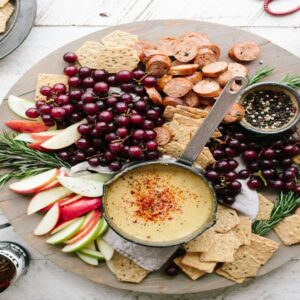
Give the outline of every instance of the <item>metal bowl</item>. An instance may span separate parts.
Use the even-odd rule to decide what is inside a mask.
[[[247,95],[252,92],[258,90],[264,90],[279,91],[283,92],[289,96],[294,104],[297,108],[297,111],[294,117],[286,124],[282,127],[274,129],[265,130],[255,127],[250,124],[243,118],[240,124],[246,129],[255,133],[263,135],[270,135],[282,133],[288,130],[297,124],[300,118],[300,97],[296,90],[291,88],[284,84],[273,82],[263,82],[265,83],[260,83],[252,85],[244,90],[240,97],[240,101],[241,105]]]

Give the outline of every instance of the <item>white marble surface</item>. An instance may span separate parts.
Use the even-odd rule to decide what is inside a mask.
[[[216,22],[239,27],[265,37],[294,53],[300,57],[300,13],[287,17],[275,18],[263,13],[261,0],[192,0],[185,1],[170,0],[38,0],[38,11],[34,28],[24,43],[11,55],[0,61],[0,98],[1,100],[17,79],[41,58],[62,45],[94,31],[113,25],[146,19],[183,18]],[[193,294],[164,296],[136,293],[108,288],[91,282],[59,268],[46,260],[34,251],[30,251],[32,255],[31,265],[27,274],[0,296],[1,300],[13,300],[17,299],[32,300],[53,300],[70,299],[74,300],[93,299],[143,299],[148,300],[175,299],[238,300],[243,299],[252,300],[296,300],[300,299],[299,293],[300,275],[300,256],[277,270],[263,277],[251,281],[244,285],[236,286],[206,294]],[[11,227],[0,231],[0,240],[17,240],[22,243]],[[291,7],[299,4],[298,0],[275,1],[271,6],[278,9]],[[5,218],[0,212],[0,224],[5,223]],[[109,17],[101,17],[99,13],[106,13]]]

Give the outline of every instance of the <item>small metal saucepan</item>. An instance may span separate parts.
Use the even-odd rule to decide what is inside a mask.
[[[212,187],[207,181],[203,175],[202,170],[192,165],[222,120],[224,116],[233,104],[237,101],[240,94],[247,84],[247,79],[240,76],[236,76],[229,81],[218,100],[215,104],[212,109],[187,146],[180,158],[176,161],[164,161],[162,160],[146,162],[140,162],[129,166],[117,174],[108,182],[104,185],[103,204],[103,215],[110,227],[117,233],[124,238],[135,243],[147,246],[156,247],[164,247],[178,245],[182,243],[187,242],[195,238],[215,224],[216,209],[217,205],[216,196]],[[151,166],[159,168],[164,167],[163,172],[168,172],[168,169],[176,167],[182,169],[182,173],[190,172],[199,178],[199,184],[205,185],[211,195],[212,207],[205,222],[198,227],[185,235],[177,238],[154,240],[138,237],[133,234],[127,229],[122,228],[118,223],[117,217],[111,218],[109,205],[114,201],[114,198],[109,196],[112,185],[118,183],[121,191],[125,175],[134,170],[138,170],[142,171],[145,166]],[[234,92],[230,90],[230,85],[236,80],[241,82],[241,89]],[[185,185],[182,181],[178,186]],[[144,224],[145,230],[148,230],[146,224]]]

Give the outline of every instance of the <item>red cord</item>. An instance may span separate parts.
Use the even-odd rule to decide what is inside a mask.
[[[300,6],[297,7],[284,12],[275,12],[269,8],[269,4],[274,0],[264,0],[264,11],[273,16],[284,16],[292,14],[300,10]]]

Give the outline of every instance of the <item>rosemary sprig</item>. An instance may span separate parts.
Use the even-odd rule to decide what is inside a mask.
[[[286,217],[292,214],[296,208],[300,206],[300,197],[291,191],[287,193],[281,192],[277,201],[275,204],[271,214],[271,218],[268,220],[263,220],[255,221],[252,226],[252,232],[259,235],[263,236],[269,233],[272,229],[272,228]]]
[[[300,74],[296,75],[291,75],[289,74],[285,76],[280,82],[285,84],[292,88],[296,88],[294,89],[300,88]]]
[[[255,83],[256,83],[265,77],[271,74],[274,69],[275,68],[267,66],[257,70],[255,74],[251,77],[249,78],[248,85],[249,86]]]
[[[38,151],[31,149],[27,147],[25,142],[19,141],[14,139],[15,135],[7,132],[3,132],[0,136],[0,169],[6,169],[0,176],[0,188],[7,182],[11,179],[14,178],[20,179],[28,176],[35,175],[42,172],[55,168],[66,167],[70,167],[69,165],[61,160],[54,154],[43,152]]]

